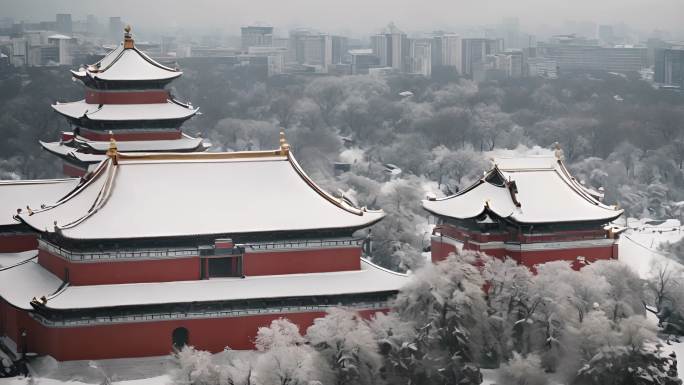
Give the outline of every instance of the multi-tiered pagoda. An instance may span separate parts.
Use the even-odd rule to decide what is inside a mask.
[[[322,191],[300,168],[283,137],[278,150],[225,153],[159,154],[118,153],[118,142],[112,141],[106,158],[71,192],[54,204],[28,212],[24,210],[15,218],[40,234],[37,258],[0,270],[0,332],[11,339],[19,352],[47,354],[59,360],[71,360],[164,355],[186,344],[211,351],[252,348],[257,328],[283,316],[305,328],[324,313],[328,307],[343,305],[366,315],[387,309],[387,300],[406,282],[406,276],[382,269],[360,258],[368,234],[362,230],[382,219],[384,213],[355,207]]]
[[[181,71],[158,63],[136,47],[129,27],[125,27],[124,42],[96,63],[72,72],[73,77],[81,81],[85,87],[85,99],[76,102],[56,103],[52,108],[66,118],[72,128],[72,132],[64,132],[59,142],[40,142],[45,149],[63,158],[65,174],[71,176],[83,176],[89,167],[104,159],[110,138],[116,138],[120,151],[131,152],[187,152],[204,151],[207,147],[200,138],[189,137],[180,130],[183,122],[196,114],[199,109],[175,99],[165,87],[173,80],[182,75]]]
[[[433,261],[443,260],[450,253],[461,249],[481,251],[495,257],[510,257],[529,267],[550,261],[563,260],[569,261],[577,268],[598,259],[618,259],[617,229],[609,224],[624,212],[615,206],[608,206],[601,202],[602,194],[585,186],[573,178],[563,163],[561,151],[557,149],[556,156],[496,159],[493,168],[471,186],[452,196],[440,199],[429,199],[423,202],[423,207],[437,218],[438,222],[433,231],[431,247]]]

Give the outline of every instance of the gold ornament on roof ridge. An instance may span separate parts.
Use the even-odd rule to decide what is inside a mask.
[[[289,154],[290,146],[287,141],[285,136],[285,132],[284,131],[280,131],[280,137],[279,141],[280,147],[280,154],[283,155],[287,155]]]

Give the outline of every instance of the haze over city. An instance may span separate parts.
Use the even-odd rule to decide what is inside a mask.
[[[120,16],[126,21],[137,26],[139,31],[149,31],[153,33],[171,32],[177,29],[186,29],[200,32],[212,30],[235,33],[240,26],[259,22],[278,27],[284,36],[291,27],[312,27],[332,33],[344,33],[355,38],[376,32],[392,20],[407,32],[429,32],[437,29],[460,30],[464,28],[498,23],[502,18],[517,17],[525,31],[542,36],[574,32],[572,26],[578,23],[611,24],[626,24],[644,36],[654,30],[668,30],[676,37],[683,33],[684,2],[677,0],[655,0],[647,2],[639,0],[577,0],[573,1],[517,0],[452,1],[447,0],[407,1],[380,0],[376,1],[352,0],[342,2],[307,0],[277,1],[232,1],[228,2],[161,0],[142,1],[124,0],[112,2],[66,0],[45,1],[40,0],[13,1],[1,0],[0,5],[1,14],[20,20],[45,20],[57,13],[71,13],[76,18],[83,18],[89,13],[99,17]]]

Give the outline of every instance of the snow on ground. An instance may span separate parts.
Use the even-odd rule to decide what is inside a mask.
[[[657,249],[661,244],[667,242],[673,243],[680,240],[684,237],[684,230],[679,220],[671,219],[658,224],[654,224],[662,221],[653,221],[649,219],[644,219],[638,220],[633,218],[629,218],[628,223],[629,230],[622,234],[619,245],[619,260],[629,265],[643,278],[648,277],[653,262],[669,263],[673,267],[677,267],[684,268],[682,265],[666,257]],[[624,225],[625,223],[619,220],[619,225]]]
[[[668,258],[658,250],[659,246],[666,242],[675,243],[684,237],[684,230],[679,220],[654,221],[647,219],[638,220],[630,217],[627,222],[629,229],[621,235],[619,246],[619,260],[631,266],[643,278],[647,278],[650,274],[652,263],[669,263],[671,267],[684,269],[684,266],[673,260]],[[684,379],[684,341],[668,345],[664,340],[663,347],[666,352],[675,351],[678,359],[678,373],[680,378]],[[647,313],[650,318],[657,322],[653,313]]]

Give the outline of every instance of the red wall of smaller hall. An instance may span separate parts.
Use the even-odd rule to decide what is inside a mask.
[[[558,250],[522,251],[519,257],[519,261],[525,266],[532,267],[537,264],[541,264],[552,261],[566,261],[573,262],[573,268],[578,269],[584,266],[578,262],[577,258],[581,256],[586,258],[586,262],[593,262],[599,260],[617,259],[617,254],[613,252],[617,250],[617,244],[601,247],[581,248]]]
[[[226,347],[238,350],[253,349],[258,328],[270,325],[271,321],[280,318],[286,318],[298,325],[303,333],[318,318],[326,316],[324,312],[274,314],[227,318],[193,319],[153,322],[130,323],[90,326],[50,328],[42,325],[32,329],[29,338],[29,350],[42,354],[48,354],[60,361],[79,360],[89,360],[166,355],[171,352],[173,330],[180,327],[186,328],[189,333],[189,345],[215,353],[221,351]],[[373,309],[358,312],[365,318],[369,318],[376,313],[387,309]]]
[[[87,285],[110,284],[196,280],[200,280],[200,262],[199,257],[178,258],[167,259],[106,262],[71,262],[50,253],[44,250],[40,250],[38,256],[38,263],[63,280],[66,279],[65,269],[69,269],[69,282],[73,285]]]
[[[33,250],[37,249],[37,238],[35,234],[27,233],[8,233],[6,234],[0,234],[0,253],[12,253]]]
[[[294,250],[251,253],[247,251],[243,257],[243,274],[247,276],[270,275],[305,273],[360,270],[361,247],[356,247],[344,248],[307,250]]]
[[[85,94],[86,103],[93,104],[141,104],[164,103],[170,98],[168,90],[124,91],[98,91],[90,89],[86,89]]]
[[[449,253],[456,253],[456,246],[433,239],[431,242],[431,259],[434,264],[445,259],[448,257]]]

